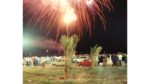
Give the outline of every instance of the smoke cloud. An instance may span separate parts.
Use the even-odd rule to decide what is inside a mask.
[[[54,39],[43,38],[45,37],[41,37],[37,39],[32,40],[34,41],[33,42],[32,46],[36,48],[46,49],[55,50],[61,50],[62,52],[63,48],[62,46],[59,42],[52,40]]]

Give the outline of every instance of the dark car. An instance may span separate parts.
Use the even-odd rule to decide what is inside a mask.
[[[91,65],[91,60],[84,60],[84,61],[79,63],[79,66],[84,66],[82,67],[86,66],[84,67],[90,67]]]

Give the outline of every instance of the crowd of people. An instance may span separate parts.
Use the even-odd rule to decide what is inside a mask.
[[[42,57],[34,56],[29,56],[27,57],[23,57],[23,66],[41,66],[45,64],[46,63],[48,63],[56,61],[62,58],[62,56],[40,56]]]
[[[98,65],[103,66],[120,66],[124,65],[122,66],[127,65],[127,55],[117,54],[108,54],[110,55],[106,55],[104,56],[102,55],[98,57]]]
[[[45,62],[49,60],[53,60],[54,59],[48,56],[46,57],[45,57],[31,56],[33,57],[24,57],[23,60],[23,66],[39,66],[43,64]]]

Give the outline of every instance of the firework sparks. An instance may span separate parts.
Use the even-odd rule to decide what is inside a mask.
[[[65,13],[63,17],[63,19],[64,23],[68,25],[69,24],[74,21],[76,21],[77,17],[76,14],[75,14],[73,9],[68,9]]]
[[[109,11],[112,7],[111,2],[108,0],[24,0],[23,2],[24,8],[24,14],[23,17],[25,18],[29,15],[31,16],[29,20],[28,18],[28,23],[31,24],[31,23],[34,25],[40,24],[41,27],[46,28],[49,30],[48,32],[55,26],[56,29],[57,27],[57,35],[58,35],[66,29],[67,31],[68,32],[74,31],[80,35],[82,35],[82,29],[85,28],[87,29],[87,31],[91,32],[91,20],[95,20],[95,16],[98,15],[100,20],[104,27],[105,28],[106,23],[104,14],[103,13],[102,9],[105,7],[109,9]],[[25,10],[29,10],[27,11],[25,11]],[[69,27],[69,31],[68,30]]]
[[[94,0],[87,0],[86,3],[88,5],[92,5],[93,1]]]

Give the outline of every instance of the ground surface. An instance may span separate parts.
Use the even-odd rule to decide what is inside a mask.
[[[128,84],[126,83],[127,77],[127,67],[97,67],[93,70],[89,69],[90,68],[80,67],[72,67],[71,71],[69,75],[69,79],[68,80],[64,80],[63,75],[64,77],[64,68],[62,67],[45,67],[47,68],[39,67],[23,67],[23,84]]]

